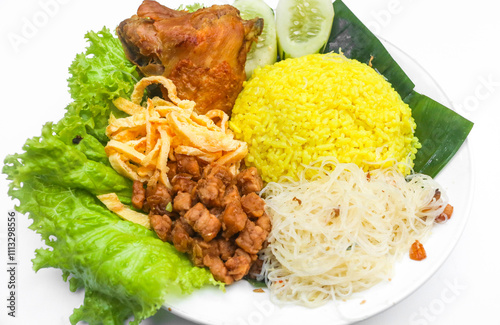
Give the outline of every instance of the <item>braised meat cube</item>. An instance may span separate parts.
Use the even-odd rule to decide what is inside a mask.
[[[217,242],[215,241],[206,242],[200,238],[194,238],[192,242],[192,246],[190,256],[192,261],[195,266],[202,267],[204,266],[203,260],[204,256],[208,255],[216,257],[219,256],[219,250]]]
[[[234,185],[230,185],[227,187],[226,188],[222,202],[223,207],[224,206],[226,206],[232,201],[239,201],[240,199],[241,198],[237,187],[233,184]]]
[[[167,187],[161,183],[158,183],[154,186],[148,186],[146,190],[146,197],[153,196],[160,196],[167,197],[171,198],[170,193]]]
[[[178,174],[173,177],[172,181],[172,185],[173,189],[172,190],[174,194],[181,192],[193,193],[196,187],[196,182],[192,180],[192,176],[188,174]]]
[[[208,176],[207,178],[203,178],[198,182],[197,191],[197,195],[200,201],[209,208],[214,207],[221,206],[223,196],[225,192],[225,187],[222,181],[216,177]]]
[[[163,184],[159,183],[154,187],[148,187],[146,191],[146,199],[143,206],[143,210],[150,213],[155,214],[163,215],[169,213],[166,209],[168,205],[172,200],[171,196],[167,188]]]
[[[177,154],[175,155],[177,162],[177,172],[180,173],[185,173],[193,176],[194,180],[199,178],[201,174],[200,167],[196,158],[195,157],[181,154]]]
[[[154,195],[151,196],[147,197],[146,201],[143,207],[145,211],[149,211],[150,213],[155,214],[164,215],[168,213],[167,208],[168,204],[172,201],[170,197],[166,197]]]
[[[243,196],[244,195],[254,192],[258,192],[262,190],[263,186],[263,182],[261,178],[258,173],[257,169],[255,167],[251,167],[247,169],[240,172],[236,177],[237,184]]]
[[[193,201],[192,195],[190,193],[184,192],[178,192],[173,201],[173,209],[177,212],[182,215],[188,210],[192,207]]]
[[[216,280],[223,282],[228,285],[245,277],[252,269],[254,273],[260,272],[262,264],[257,254],[262,248],[271,229],[271,221],[265,210],[265,202],[256,192],[261,190],[263,184],[255,169],[250,168],[234,177],[227,167],[217,164],[208,164],[194,157],[176,154],[176,161],[168,161],[168,176],[172,185],[170,189],[161,184],[144,188],[144,184],[137,181],[133,183],[133,206],[148,212],[151,226],[161,240],[171,242],[178,252],[187,253],[194,266],[208,267]]]
[[[240,249],[238,249],[236,255],[226,261],[225,265],[228,271],[228,274],[233,277],[234,280],[237,281],[241,279],[248,273],[250,268],[251,260],[248,254]]]
[[[138,181],[134,181],[133,183],[132,204],[136,209],[142,209],[146,195],[146,191],[142,182]]]
[[[247,221],[247,216],[243,210],[239,201],[231,201],[227,206],[224,211],[221,218],[222,221],[223,235],[224,238],[228,239],[242,230],[243,230]]]
[[[218,244],[218,248],[220,255],[221,259],[225,261],[232,257],[234,255],[237,248],[232,241],[226,240],[221,238],[217,240]]]
[[[235,251],[235,256],[243,256],[250,264],[253,260],[253,259],[251,255],[250,255],[242,249],[241,248],[237,248]]]
[[[205,241],[210,241],[216,237],[221,228],[221,224],[218,218],[211,214],[207,210],[208,214],[205,215],[197,220],[194,225],[194,229],[200,234]]]
[[[271,222],[271,221],[268,215],[264,212],[262,216],[256,220],[255,224],[260,227],[268,234],[270,233],[272,227]]]
[[[218,164],[212,164],[205,167],[202,178],[198,183],[197,194],[201,202],[209,208],[223,206],[223,200],[227,186],[231,185],[233,177],[228,168]]]
[[[168,178],[172,183],[173,178],[177,173],[177,162],[175,161],[168,160],[167,163],[168,170],[167,173]]]
[[[206,178],[214,177],[219,179],[222,181],[225,186],[229,186],[231,183],[233,179],[233,177],[231,173],[228,168],[222,165],[214,163],[214,164],[209,165],[204,169],[203,173],[203,177]]]
[[[188,210],[184,216],[184,218],[194,231],[201,235],[204,240],[208,242],[209,241],[216,237],[221,227],[221,223],[218,218],[211,214],[204,205],[198,202],[195,206]]]
[[[255,218],[261,217],[264,213],[265,202],[264,201],[259,195],[254,192],[251,193],[246,195],[241,198],[241,204],[244,211],[251,217],[257,217]]]
[[[170,238],[172,227],[172,221],[169,216],[165,215],[163,215],[151,214],[149,217],[151,226],[152,228],[156,233],[159,238],[163,241],[168,241]]]
[[[185,253],[189,251],[191,247],[192,241],[192,236],[194,236],[194,232],[190,225],[186,221],[182,216],[174,222],[172,232],[171,231],[172,242],[175,248],[180,252]]]
[[[233,280],[232,276],[228,275],[228,271],[222,260],[218,257],[217,256],[205,255],[203,259],[203,262],[205,266],[209,267],[210,270],[216,280],[223,282],[228,285],[234,283],[234,278]]]
[[[236,244],[246,252],[250,254],[257,254],[262,247],[263,242],[267,239],[267,234],[260,226],[256,226],[251,220],[247,220],[244,228],[236,239]]]

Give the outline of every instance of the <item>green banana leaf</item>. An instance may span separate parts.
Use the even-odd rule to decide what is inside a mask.
[[[414,84],[403,70],[392,57],[380,41],[352,12],[341,0],[336,0],[333,4],[335,13],[331,35],[323,52],[341,52],[347,57],[367,64],[371,61],[372,67],[385,77],[408,105],[412,108],[412,114],[417,125],[416,134],[422,145],[416,156],[414,169],[414,173],[424,173],[434,178],[446,165],[461,147],[472,128],[473,123],[450,109],[426,96],[414,91]]]
[[[413,91],[404,101],[412,108],[412,115],[416,121],[426,121],[418,124],[415,134],[420,140],[422,147],[416,156],[414,169],[418,172],[432,176],[432,177],[448,163],[458,150],[472,129],[473,123],[465,119],[457,113],[449,109],[443,105],[426,96]]]

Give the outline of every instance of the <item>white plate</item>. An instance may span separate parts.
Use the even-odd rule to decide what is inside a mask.
[[[215,288],[204,288],[184,298],[170,299],[165,303],[165,307],[176,315],[198,323],[214,325],[255,324],[306,324],[312,320],[316,323],[327,323],[331,325],[345,325],[368,318],[387,309],[396,304],[416,290],[435,273],[444,262],[455,246],[466,225],[471,205],[473,184],[471,156],[467,140],[457,154],[436,179],[445,189],[451,203],[454,207],[454,213],[449,222],[434,227],[431,236],[424,244],[428,256],[424,261],[416,262],[406,257],[396,264],[394,273],[391,279],[363,292],[356,294],[347,301],[333,301],[321,307],[313,309],[296,305],[279,306],[270,301],[269,292],[266,288],[264,293],[256,293],[251,285],[245,281],[241,281],[228,287],[225,293]],[[450,107],[452,106],[446,95],[435,81],[415,60],[392,44],[382,39],[383,43],[394,58],[416,85],[416,90]],[[272,6],[276,1],[266,1]]]
[[[116,26],[121,20],[132,15],[140,4],[139,0],[121,2],[117,6],[116,1],[102,2],[94,0],[83,3],[73,1],[42,1],[30,0],[25,2],[2,2],[3,12],[13,13],[5,17],[3,54],[10,55],[3,61],[12,63],[5,66],[5,75],[9,76],[2,85],[10,93],[5,98],[5,105],[9,110],[3,129],[2,156],[19,151],[27,137],[39,135],[41,125],[46,121],[57,121],[62,117],[63,109],[70,101],[66,88],[67,68],[76,54],[82,52],[86,45],[82,35],[88,30],[100,30],[105,23],[108,27]],[[214,288],[207,288],[194,293],[190,297],[168,302],[174,313],[191,321],[208,324],[321,324],[344,324],[369,317],[392,306],[414,291],[436,271],[452,250],[465,226],[470,207],[472,182],[470,152],[466,142],[458,154],[439,176],[438,181],[447,189],[451,202],[455,207],[453,219],[445,225],[436,227],[430,239],[425,245],[429,256],[426,260],[418,263],[405,260],[398,264],[393,280],[389,283],[384,283],[356,296],[352,301],[333,303],[318,309],[309,309],[297,306],[279,307],[269,302],[267,293],[254,293],[251,286],[244,281],[227,288],[227,292],[223,293]],[[69,315],[83,300],[83,292],[70,293],[67,284],[61,281],[60,270],[44,269],[35,274],[31,268],[34,249],[41,246],[40,237],[26,227],[32,222],[19,216],[19,273],[20,284],[18,293],[19,305],[18,324],[67,324]],[[449,106],[450,102],[429,75],[415,61],[388,43],[388,48],[416,84],[417,90]],[[27,22],[42,17],[43,10],[41,3],[60,3],[57,13],[53,11],[48,21],[40,22],[33,35],[23,35],[23,27]],[[26,43],[21,44],[17,52],[7,40],[10,34],[26,36]],[[3,197],[2,206],[10,210],[16,203],[6,196],[7,182],[2,178]],[[30,88],[29,97],[37,99],[37,106],[31,101],[18,101],[26,97],[26,78],[29,74],[31,84],[40,86]],[[159,0],[173,8],[184,2],[175,0]],[[2,313],[0,317],[0,324],[10,324],[13,320]],[[156,324],[164,321],[155,317],[143,323]],[[270,6],[275,7],[278,0],[268,0]],[[211,1],[187,0],[193,2],[213,3]],[[165,312],[159,314],[159,318],[168,318]],[[47,301],[47,292],[52,292],[51,298]],[[229,3],[233,1],[218,1],[218,3]],[[366,304],[360,305],[361,300],[366,300]]]

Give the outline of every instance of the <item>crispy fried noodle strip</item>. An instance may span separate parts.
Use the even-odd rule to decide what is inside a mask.
[[[177,97],[176,87],[171,80],[161,76],[152,76],[140,80],[135,86],[130,100],[119,98],[113,101],[114,105],[120,110],[130,115],[123,118],[117,118],[111,114],[106,132],[110,140],[105,149],[112,167],[118,172],[129,179],[145,182],[150,186],[154,186],[159,182],[171,189],[171,185],[167,175],[168,171],[167,162],[175,159],[174,153],[194,156],[205,162],[217,162],[227,166],[236,173],[240,162],[246,155],[248,150],[246,143],[234,139],[234,135],[227,127],[229,116],[221,110],[212,110],[203,115],[199,115],[194,112],[195,102],[187,100],[182,100]],[[148,86],[153,84],[161,84],[168,92],[168,98],[164,99],[157,97],[149,98],[143,103],[144,92]]]

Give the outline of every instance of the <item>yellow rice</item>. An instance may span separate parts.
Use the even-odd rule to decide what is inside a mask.
[[[245,160],[246,166],[256,166],[266,182],[278,181],[281,176],[288,176],[297,179],[297,173],[303,169],[302,164],[309,164],[323,157],[335,157],[341,163],[355,163],[366,171],[377,168],[387,167],[397,163],[402,173],[408,173],[413,165],[413,160],[420,145],[414,134],[416,125],[411,115],[411,108],[401,100],[399,95],[385,79],[372,68],[355,60],[350,60],[341,55],[331,53],[325,55],[315,54],[293,59],[288,59],[255,71],[253,77],[245,83],[233,109],[230,125],[237,139],[247,142],[249,146],[249,152]]]

